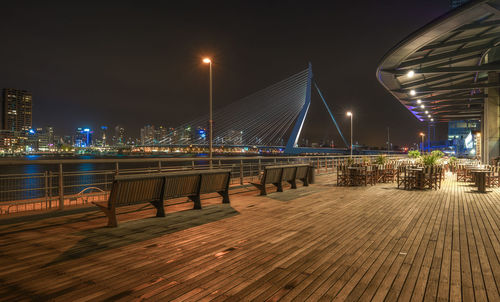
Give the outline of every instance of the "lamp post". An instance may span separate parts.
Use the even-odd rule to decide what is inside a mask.
[[[209,165],[211,169],[212,167],[212,159],[213,147],[212,143],[213,133],[213,106],[212,93],[213,95],[212,88],[213,84],[212,83],[212,60],[209,58],[203,58],[203,63],[209,64],[209,87],[210,85],[209,92]]]
[[[350,145],[350,158],[352,158],[353,150],[353,115],[351,111],[349,111],[345,114],[350,117],[351,128],[351,132],[350,139],[351,140]]]
[[[421,146],[421,152],[424,153],[424,139],[425,135],[422,131],[420,134],[422,142],[421,144],[422,148]]]

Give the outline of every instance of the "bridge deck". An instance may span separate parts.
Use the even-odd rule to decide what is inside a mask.
[[[256,191],[233,194],[231,206],[218,204],[219,199],[204,200],[206,207],[200,211],[177,211],[190,205],[180,205],[169,208],[167,218],[145,218],[153,215],[154,209],[143,206],[137,213],[126,207],[119,216],[120,225],[117,229],[101,228],[106,223],[101,213],[92,211],[32,221],[26,218],[15,220],[0,220],[0,301],[53,299],[63,301],[155,299],[160,300],[238,300],[242,299],[315,301],[324,300],[402,300],[427,298],[431,300],[481,300],[500,301],[500,189],[487,194],[471,193],[471,187],[447,179],[439,191],[405,191],[396,189],[394,184],[355,188],[335,187],[332,176],[320,176],[315,185],[259,198]]]

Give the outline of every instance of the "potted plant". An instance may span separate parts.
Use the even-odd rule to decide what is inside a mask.
[[[378,155],[375,162],[376,162],[377,165],[384,165],[387,161],[387,156],[383,154],[379,155]]]
[[[412,150],[408,152],[408,157],[411,159],[416,159],[420,157],[421,155],[419,151],[417,150]]]
[[[456,171],[458,160],[456,157],[450,157],[448,161],[448,165],[451,172],[456,172]]]
[[[435,150],[431,152],[431,155],[433,155],[438,159],[442,158],[443,156],[444,158],[444,153],[442,151],[438,150]]]
[[[426,154],[421,157],[422,159],[422,163],[426,166],[432,166],[436,165],[437,161],[438,161],[438,157],[434,154]]]

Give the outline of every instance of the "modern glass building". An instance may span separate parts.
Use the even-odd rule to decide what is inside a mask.
[[[450,154],[461,156],[468,156],[475,157],[477,154],[477,142],[479,138],[480,140],[481,125],[480,121],[476,120],[462,120],[458,121],[452,121],[448,122],[448,140],[450,143]]]
[[[468,121],[481,121],[475,140],[480,147],[478,154],[485,163],[499,156],[500,117],[499,96],[500,81],[499,77],[500,67],[500,0],[476,0],[467,3],[438,18],[410,35],[391,49],[382,59],[376,73],[379,82],[404,106],[420,121],[426,125],[439,122]]]

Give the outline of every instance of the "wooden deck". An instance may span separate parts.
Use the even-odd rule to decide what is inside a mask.
[[[407,191],[395,189],[395,183],[355,188],[334,186],[334,176],[319,176],[315,185],[261,197],[253,190],[231,195],[231,206],[219,204],[220,198],[203,200],[204,210],[187,210],[191,204],[168,207],[166,218],[151,218],[154,214],[152,207],[142,205],[137,213],[134,208],[123,208],[118,218],[120,226],[114,229],[103,227],[106,221],[100,212],[90,211],[34,220],[26,218],[0,219],[0,301],[36,300],[77,301],[159,300],[164,301],[238,300],[353,301],[411,300],[500,301],[500,188],[484,194],[470,192],[473,188],[447,179],[439,191]]]

